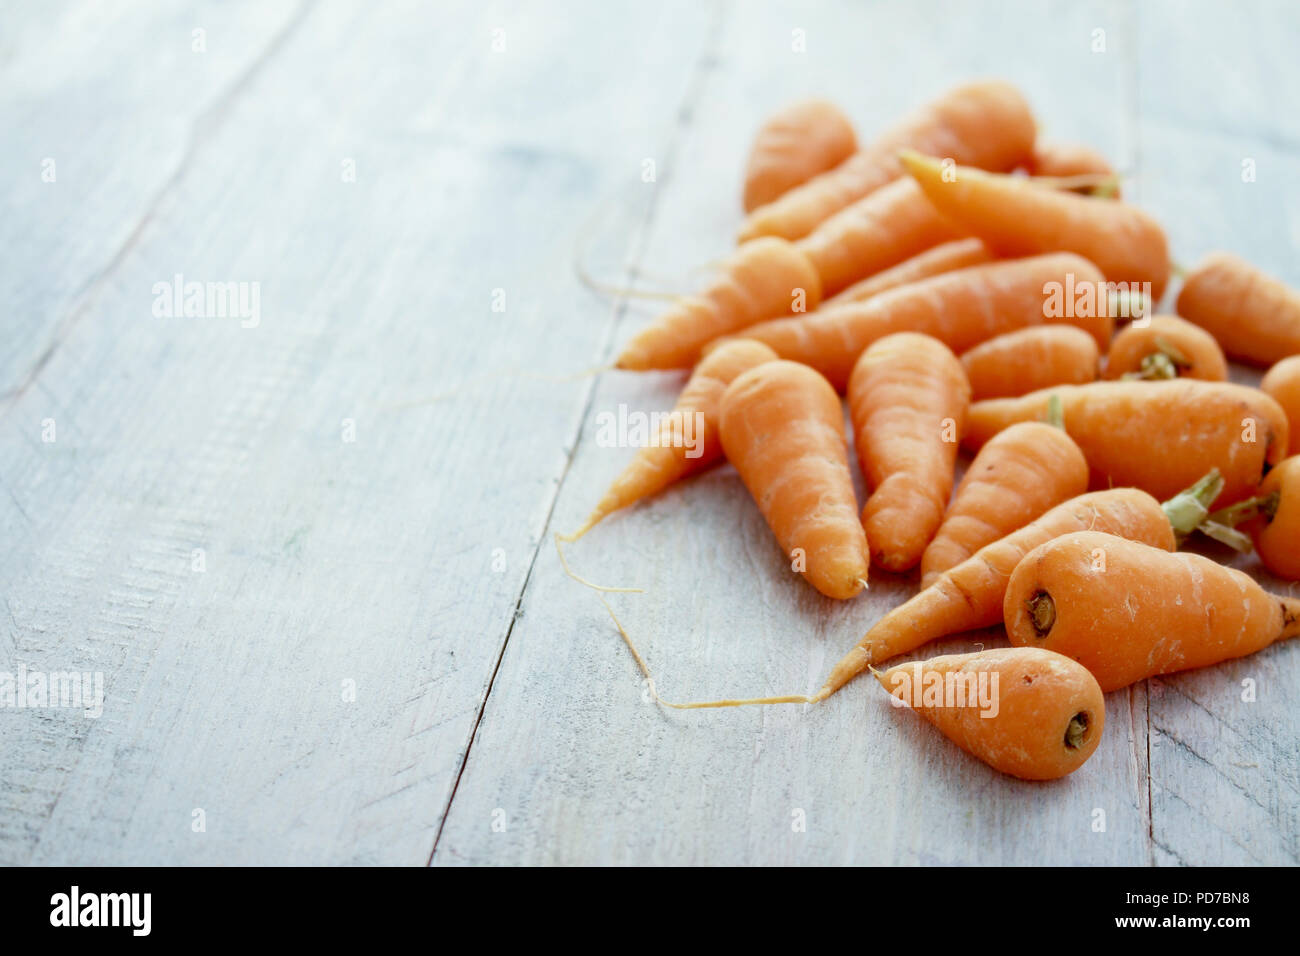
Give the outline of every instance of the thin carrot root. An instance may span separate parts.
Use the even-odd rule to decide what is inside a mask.
[[[555,538],[556,549],[563,569],[567,576],[581,584],[598,592],[619,593],[644,593],[644,589],[633,587],[617,587],[598,585],[578,575],[572,571],[563,552],[560,542],[565,539],[557,532]]]

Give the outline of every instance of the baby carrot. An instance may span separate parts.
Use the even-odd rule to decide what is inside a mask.
[[[1088,261],[1067,252],[960,269],[899,287],[866,300],[822,309],[803,317],[763,322],[746,329],[742,335],[762,341],[784,358],[802,362],[822,372],[839,391],[845,389],[856,358],[877,339],[894,332],[915,331],[935,337],[958,353],[997,335],[1025,327],[1063,321],[1080,326],[1103,347],[1109,342],[1114,323],[1104,303],[1098,309],[1074,309],[1071,318],[1045,317],[1045,288],[1053,284],[1079,287],[1105,285],[1100,272]]]
[[[1118,333],[1112,342],[1108,353],[1105,374],[1105,379],[1148,380],[1163,380],[1175,378],[1189,378],[1210,381],[1227,381],[1227,360],[1214,337],[1197,326],[1175,316],[1159,315],[1151,317],[1148,324],[1133,323]]]
[[[822,302],[822,308],[849,302],[860,301],[902,285],[960,269],[992,262],[994,257],[979,239],[967,238],[944,243],[913,256],[897,265],[862,280]]]
[[[821,299],[820,279],[806,256],[791,244],[776,238],[765,238],[739,247],[723,265],[719,278],[699,297],[689,297],[671,308],[629,342],[616,362],[618,368],[628,370],[690,368],[698,359],[702,348],[710,341],[772,317],[816,308]]]
[[[764,363],[738,376],[722,395],[719,433],[727,458],[736,468],[792,564],[825,596],[843,599],[852,598],[865,587],[869,565],[867,541],[858,516],[848,461],[841,405],[833,388],[813,370],[788,360]]]
[[[1206,514],[1205,506],[1222,484],[1217,475],[1207,475],[1201,482],[1162,505],[1146,493],[1134,488],[1118,488],[1084,494],[1058,505],[1024,527],[980,549],[972,557],[941,574],[934,583],[883,616],[835,666],[812,702],[824,700],[870,665],[901,655],[946,635],[995,625],[1000,622],[1006,585],[1010,575],[1025,554],[1043,542],[1076,530],[1099,529],[1170,551],[1176,546],[1176,534],[1190,533]]]
[[[1012,397],[1056,385],[1086,383],[1097,379],[1100,354],[1097,343],[1091,335],[1075,326],[1053,324],[1029,327],[994,337],[963,353],[961,359],[971,385],[973,401],[999,397]]]
[[[849,381],[848,398],[860,465],[870,491],[862,516],[873,562],[894,573],[912,568],[940,525],[952,489],[959,436],[971,392],[959,362],[947,347],[934,338],[916,333],[897,333],[878,340],[859,357]]]
[[[1083,667],[1066,657],[1031,648],[1004,648],[965,654],[940,656],[898,666],[874,675],[900,706],[909,705],[957,745],[998,771],[1027,780],[1052,780],[1073,772],[1091,756],[1101,740],[1105,711],[1103,695],[1096,679]]]
[[[811,259],[821,279],[823,294],[830,295],[937,245],[962,238],[963,232],[941,216],[916,183],[905,177],[882,187],[831,216],[795,245]]]
[[[936,583],[941,574],[963,562],[984,547],[1029,524],[1050,509],[1087,491],[1089,474],[1087,462],[1076,444],[1060,427],[1040,422],[1021,422],[1001,432],[982,447],[964,475],[938,533],[926,548],[921,562],[923,589]]]
[[[976,450],[999,431],[1017,422],[1043,419],[1051,396],[1060,396],[1066,431],[1078,444],[1090,466],[1092,487],[1135,486],[1159,497],[1168,496],[1216,466],[1226,479],[1221,503],[1229,503],[1251,495],[1266,471],[1287,455],[1288,423],[1278,403],[1258,390],[1235,384],[1182,379],[1171,382],[1106,382],[1046,389],[1017,398],[994,399],[971,404],[963,445]]]
[[[1230,357],[1266,367],[1287,356],[1300,353],[1300,292],[1233,255],[1221,252],[1208,255],[1186,276],[1177,300],[1176,313],[1212,333]]]
[[[640,450],[611,486],[581,528],[571,535],[560,537],[568,541],[576,540],[610,513],[657,493],[672,483],[703,471],[722,460],[723,452],[717,433],[720,401],[725,388],[742,373],[765,362],[778,359],[771,349],[755,341],[736,339],[725,341],[709,351],[693,372],[670,415],[664,419],[654,441]]]
[[[1150,284],[1151,301],[1159,301],[1171,270],[1165,234],[1153,218],[1135,207],[1119,201],[1100,201],[1064,191],[1045,188],[1027,178],[995,174],[972,168],[945,168],[940,161],[910,151],[901,157],[906,170],[916,179],[940,212],[968,233],[982,239],[997,255],[1018,256],[1061,250],[1078,253],[1096,264],[1112,283]]]
[[[1281,360],[1266,372],[1260,383],[1260,388],[1274,399],[1283,409],[1291,426],[1289,454],[1300,454],[1300,355],[1295,355]]]
[[[831,169],[857,151],[857,140],[851,123],[838,107],[825,100],[814,99],[790,104],[769,118],[759,130],[749,154],[744,187],[744,209],[747,213],[770,202],[816,175]]]
[[[754,211],[746,220],[739,235],[742,241],[769,234],[793,240],[806,235],[831,215],[903,174],[896,155],[903,147],[941,155],[972,166],[996,170],[1011,170],[1026,160],[1033,148],[1035,123],[1027,103],[1017,89],[1003,82],[985,81],[956,88],[883,134],[878,140],[835,167],[794,188],[775,201]]]
[[[1289,580],[1300,580],[1300,455],[1293,455],[1271,470],[1261,483],[1254,497],[1211,514],[1198,529],[1235,547],[1242,546],[1229,535],[1223,535],[1222,529],[1231,529],[1239,524],[1250,537],[1262,563],[1273,574]]]
[[[1056,538],[1030,551],[1012,573],[1004,599],[1004,617],[1008,635],[1015,646],[1050,649],[1078,661],[1094,675],[1104,691],[1111,691],[1156,675],[1207,666],[1261,650],[1275,642],[1300,634],[1300,599],[1267,593],[1248,575],[1192,553],[1169,553],[1104,533],[1085,531]]]
[[[1033,176],[1065,179],[1092,174],[1104,176],[1115,176],[1115,171],[1105,157],[1090,147],[1079,144],[1040,139],[1035,142],[1032,155],[1026,165],[1026,171]],[[1095,189],[1087,190],[1094,194],[1117,199],[1120,193],[1117,176],[1114,184],[1100,192]]]

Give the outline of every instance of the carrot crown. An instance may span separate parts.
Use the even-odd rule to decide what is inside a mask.
[[[1210,514],[1209,506],[1220,494],[1224,486],[1224,480],[1217,467],[1213,469],[1191,486],[1172,497],[1161,506],[1174,531],[1179,543],[1206,521]]]

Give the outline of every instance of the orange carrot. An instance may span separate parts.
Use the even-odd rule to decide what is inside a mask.
[[[899,333],[879,339],[858,359],[849,382],[848,397],[860,467],[871,491],[862,515],[873,562],[895,573],[913,568],[941,523],[952,488],[959,436],[971,394],[959,361],[945,345],[931,337],[915,333]]]
[[[1100,272],[1089,262],[1073,254],[1061,253],[961,269],[903,286],[862,301],[819,310],[797,319],[781,319],[760,323],[744,331],[743,336],[765,342],[783,357],[807,364],[823,373],[840,390],[844,389],[857,357],[876,340],[892,332],[913,331],[931,335],[959,353],[1002,333],[1029,326],[1062,321],[1081,326],[1103,347],[1109,342],[1114,323],[1104,302],[1096,309],[1070,309],[1074,316],[1056,318],[1045,305],[1045,289],[1052,284],[1079,288],[1105,286]]]
[[[717,431],[721,397],[727,386],[743,372],[778,357],[771,349],[755,341],[736,339],[727,341],[710,350],[693,372],[670,415],[665,418],[650,445],[639,450],[631,462],[615,480],[581,528],[571,535],[560,537],[568,541],[576,540],[610,513],[657,493],[672,483],[703,471],[722,460],[723,454]]]
[[[1269,369],[1260,382],[1260,388],[1274,399],[1283,409],[1291,426],[1289,454],[1300,454],[1300,354],[1282,360]]]
[[[1096,677],[1103,691],[1114,690],[1156,675],[1207,666],[1258,651],[1277,641],[1300,635],[1300,599],[1269,594],[1248,575],[1192,553],[1171,553],[1103,533],[1085,531],[1056,538],[1030,551],[1012,573],[1004,598],[1004,617],[1008,636],[1016,647],[1050,649],[1078,661]]]
[[[865,588],[869,562],[866,537],[858,517],[848,462],[842,408],[833,388],[819,375],[808,367],[786,361],[764,363],[738,376],[723,394],[720,418],[720,436],[727,458],[736,468],[793,566],[817,589],[828,596],[847,600]]]
[[[828,101],[814,99],[791,104],[770,117],[759,130],[749,154],[744,187],[744,209],[747,213],[770,202],[816,175],[831,169],[856,152],[858,143],[851,123],[838,107]]]
[[[915,182],[909,179],[900,179],[878,189],[825,220],[812,233],[796,242],[796,246],[809,257],[821,278],[823,293],[829,295],[937,245],[962,238],[963,233],[940,215]]]
[[[1040,139],[1036,141],[1032,155],[1027,163],[1026,170],[1030,175],[1038,177],[1069,178],[1091,174],[1106,176],[1115,176],[1115,171],[1103,155],[1085,145]],[[1117,177],[1115,183],[1102,193],[1092,190],[1093,194],[1118,198],[1120,190]]]
[[[631,339],[617,361],[617,368],[631,370],[690,368],[698,359],[702,348],[710,341],[772,317],[816,308],[821,299],[820,279],[806,256],[791,244],[776,238],[766,238],[742,245],[723,265],[720,277],[700,297],[685,299]]]
[[[1087,463],[1077,444],[1058,426],[1037,422],[1021,422],[1001,432],[984,446],[966,471],[939,530],[922,557],[922,588],[930,587],[945,572],[968,559],[981,549],[1021,528],[1058,505],[1087,491],[1089,474]]]
[[[1061,398],[1066,432],[1077,442],[1090,466],[1092,487],[1131,485],[1165,498],[1215,466],[1221,469],[1226,480],[1221,505],[1251,494],[1269,467],[1285,458],[1289,428],[1281,407],[1264,393],[1241,385],[1182,379],[1172,382],[1106,382],[1041,390],[1022,397],[975,402],[971,407],[963,443],[968,449],[978,449],[991,437],[1015,422],[1041,420],[1053,395]]]
[[[1084,667],[1061,655],[1030,648],[1004,648],[967,654],[940,656],[894,667],[875,676],[900,706],[908,705],[964,750],[999,771],[1027,780],[1052,780],[1073,772],[1096,751],[1104,726],[1105,704],[1098,682]]]
[[[740,235],[742,241],[769,234],[793,240],[805,236],[828,217],[903,174],[896,155],[903,148],[949,157],[958,162],[992,170],[1011,170],[1028,158],[1032,151],[1036,124],[1025,100],[1015,88],[1003,82],[987,81],[956,88],[881,136],[875,143],[850,157],[835,168],[812,178],[769,204],[754,211],[744,223]]]
[[[1293,455],[1271,470],[1261,483],[1254,497],[1211,514],[1199,527],[1201,531],[1242,550],[1244,545],[1223,532],[1240,524],[1251,539],[1263,565],[1275,575],[1290,580],[1300,580],[1300,455]]]
[[[1151,301],[1159,301],[1171,270],[1164,231],[1148,214],[1121,201],[1101,201],[1063,191],[1048,189],[1022,177],[999,175],[968,167],[945,168],[941,161],[909,152],[902,155],[902,163],[942,214],[969,233],[982,239],[999,256],[1020,256],[1059,250],[1075,252],[1095,263],[1112,283],[1150,284]]]
[[[1097,379],[1100,351],[1093,337],[1078,327],[1053,324],[1026,328],[994,337],[965,352],[961,359],[971,385],[973,399],[977,401],[998,397],[1012,397],[1056,385],[1086,383]]]
[[[826,699],[865,668],[913,650],[945,635],[996,625],[1000,621],[1005,588],[1010,575],[1025,554],[1043,542],[1077,530],[1098,529],[1172,551],[1176,544],[1175,532],[1190,533],[1206,514],[1206,501],[1217,493],[1222,481],[1216,474],[1207,477],[1163,506],[1138,488],[1119,488],[1083,494],[1052,509],[1023,528],[978,550],[972,557],[941,574],[937,581],[885,615],[834,667],[820,691],[811,699],[815,702]]]
[[[1227,381],[1227,360],[1214,337],[1197,326],[1175,316],[1159,315],[1150,318],[1149,323],[1133,323],[1116,335],[1108,353],[1105,375],[1107,379],[1165,380],[1175,378],[1189,378],[1210,381]]]
[[[1232,254],[1219,252],[1209,255],[1187,275],[1178,297],[1176,310],[1179,315],[1200,326],[1213,335],[1230,357],[1266,367],[1285,357],[1300,353],[1300,292]]]
[[[941,274],[993,261],[993,256],[979,239],[967,238],[941,244],[918,254],[894,266],[862,280],[822,302],[822,308],[866,299],[897,287]]]

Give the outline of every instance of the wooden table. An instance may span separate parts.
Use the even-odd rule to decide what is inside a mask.
[[[0,711],[0,863],[903,863],[1295,863],[1300,854],[1299,654],[1294,646],[1110,695],[1104,743],[1079,774],[1046,786],[995,775],[859,680],[828,705],[675,713],[654,706],[598,597],[563,575],[550,535],[575,526],[632,452],[596,443],[600,412],[670,407],[681,375],[580,374],[607,361],[657,304],[595,295],[576,279],[575,262],[610,284],[689,290],[734,241],[742,160],[757,123],[780,103],[814,93],[842,102],[864,136],[966,77],[1003,74],[1026,90],[1047,134],[1094,144],[1128,172],[1127,193],[1165,222],[1181,263],[1223,247],[1300,282],[1300,73],[1293,54],[1300,18],[1295,4],[1129,3],[614,4],[270,2],[113,5],[70,2],[9,5],[0,32],[3,348],[0,352],[0,670],[102,673],[103,716],[50,707]],[[915,582],[874,577],[869,598],[831,603],[788,572],[735,472],[724,467],[610,521],[568,551],[578,573],[646,590],[608,598],[672,700],[803,691]],[[259,294],[258,314],[165,315],[175,276]]]

